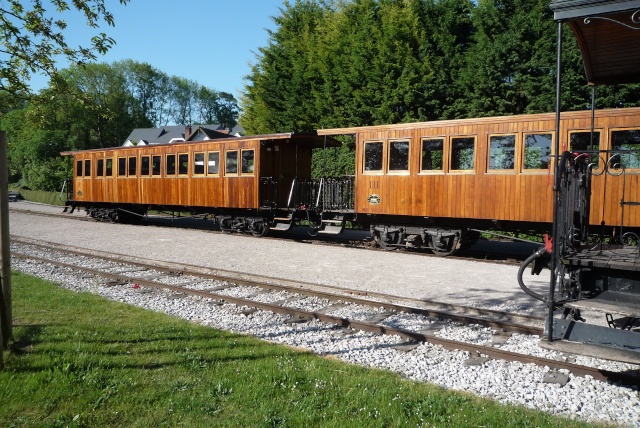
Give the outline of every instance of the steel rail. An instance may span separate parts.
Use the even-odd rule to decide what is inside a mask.
[[[300,293],[333,300],[340,300],[365,306],[377,306],[388,310],[444,319],[465,324],[475,324],[508,332],[515,332],[523,334],[538,335],[543,335],[542,318],[491,310],[487,310],[423,300],[413,302],[435,306],[445,306],[451,310],[442,310],[397,304],[386,301],[380,301],[351,296],[345,293],[356,294],[357,290],[347,290],[335,287],[320,286],[316,284],[306,284],[287,281],[283,284],[276,284],[274,278],[254,278],[240,277],[229,272],[222,274],[204,272],[202,268],[195,269],[179,264],[164,262],[160,265],[138,260],[127,260],[126,263],[138,266],[160,270],[180,271],[184,275],[198,276],[214,280],[232,282],[241,285],[269,288],[284,291],[292,291],[292,286]],[[23,242],[29,245],[35,245],[70,254],[84,256],[88,255],[115,262],[123,262],[122,258],[87,253],[87,250],[74,250]],[[375,293],[378,298],[393,299],[397,297]],[[330,288],[337,292],[328,292],[317,290],[320,288]],[[472,312],[478,316],[466,315],[457,312]],[[518,320],[529,324],[519,324],[513,320]],[[399,297],[396,299],[408,301],[409,299]]]
[[[245,298],[234,297],[220,294],[209,291],[188,289],[182,286],[166,284],[133,277],[125,277],[120,274],[107,272],[25,254],[13,253],[14,257],[20,257],[84,272],[114,280],[131,282],[145,286],[160,289],[164,289],[188,295],[212,299],[241,306],[245,306],[308,320],[317,320],[344,328],[350,328],[378,334],[395,335],[416,342],[421,342],[441,346],[450,351],[458,351],[467,352],[473,355],[481,355],[496,359],[548,367],[557,370],[566,370],[578,376],[591,376],[597,380],[608,382],[618,382],[626,384],[638,384],[639,379],[636,373],[615,372],[554,360],[512,352],[488,346],[467,343],[436,337],[432,335],[389,326],[382,326],[368,322],[323,314],[317,311],[309,311],[256,301]]]

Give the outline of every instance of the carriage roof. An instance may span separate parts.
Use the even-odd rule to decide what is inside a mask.
[[[634,83],[640,82],[640,50],[637,45],[637,38],[640,31],[640,0],[552,0],[549,7],[554,13],[554,19],[568,24],[576,36],[582,55],[587,79],[590,84],[599,85]]]

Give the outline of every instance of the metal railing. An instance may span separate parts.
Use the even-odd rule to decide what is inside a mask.
[[[303,206],[308,209],[325,210],[354,210],[354,192],[355,176],[348,176],[340,178],[300,179],[297,178],[293,180],[288,202],[288,207],[299,207]]]

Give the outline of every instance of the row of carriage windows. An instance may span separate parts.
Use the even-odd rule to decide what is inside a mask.
[[[421,139],[420,172],[439,172],[450,171],[470,171],[475,170],[476,138],[471,136],[466,137],[450,137],[449,145],[444,137],[426,138]],[[410,140],[392,140],[387,143],[386,169],[385,165],[385,141],[369,141],[364,143],[364,158],[363,167],[364,173],[405,173],[409,171]],[[553,134],[549,133],[529,133],[523,135],[521,170],[548,170],[552,155]],[[506,134],[489,136],[488,171],[513,171],[518,169],[516,154],[517,150],[516,134]],[[627,168],[640,169],[640,130],[611,131],[611,141],[612,151],[617,153],[616,163]],[[579,152],[598,151],[600,143],[600,132],[596,131],[592,133],[588,132],[571,132],[570,137],[570,150]]]
[[[196,152],[191,156],[187,153],[156,155],[117,157],[117,165],[114,169],[114,158],[101,158],[96,161],[95,177],[111,177],[116,173],[118,177],[155,176],[173,176],[177,175],[188,176],[190,169],[193,176],[220,176],[220,151]],[[254,174],[254,149],[248,150],[234,150],[225,152],[225,164],[224,172],[227,176],[250,175]],[[76,177],[91,177],[91,160],[85,159],[76,161]]]

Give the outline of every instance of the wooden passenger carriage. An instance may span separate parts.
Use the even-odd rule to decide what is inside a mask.
[[[278,215],[287,217],[291,204],[289,194],[294,178],[310,178],[312,148],[339,144],[332,139],[320,138],[313,134],[282,133],[269,135],[156,145],[63,152],[64,156],[72,156],[74,161],[74,176],[70,191],[69,204],[75,207],[85,207],[91,216],[98,218],[129,220],[143,215],[150,209],[166,210],[218,216],[224,228],[248,228],[258,234],[266,233],[268,226]]]
[[[355,213],[367,216],[381,245],[424,246],[441,253],[449,253],[468,238],[468,229],[530,230],[550,232],[553,219],[553,183],[556,136],[555,113],[526,115],[320,130],[319,135],[353,134],[356,138],[356,170]],[[594,170],[617,167],[621,174],[594,176],[591,205],[591,225],[604,225],[609,232],[612,228],[638,228],[640,224],[640,209],[631,204],[624,205],[624,217],[619,209],[621,202],[640,201],[640,108],[601,110],[596,113],[592,136],[590,111],[563,113],[558,141],[563,149],[587,153],[591,156]],[[608,157],[600,157],[600,153],[608,153]]]

